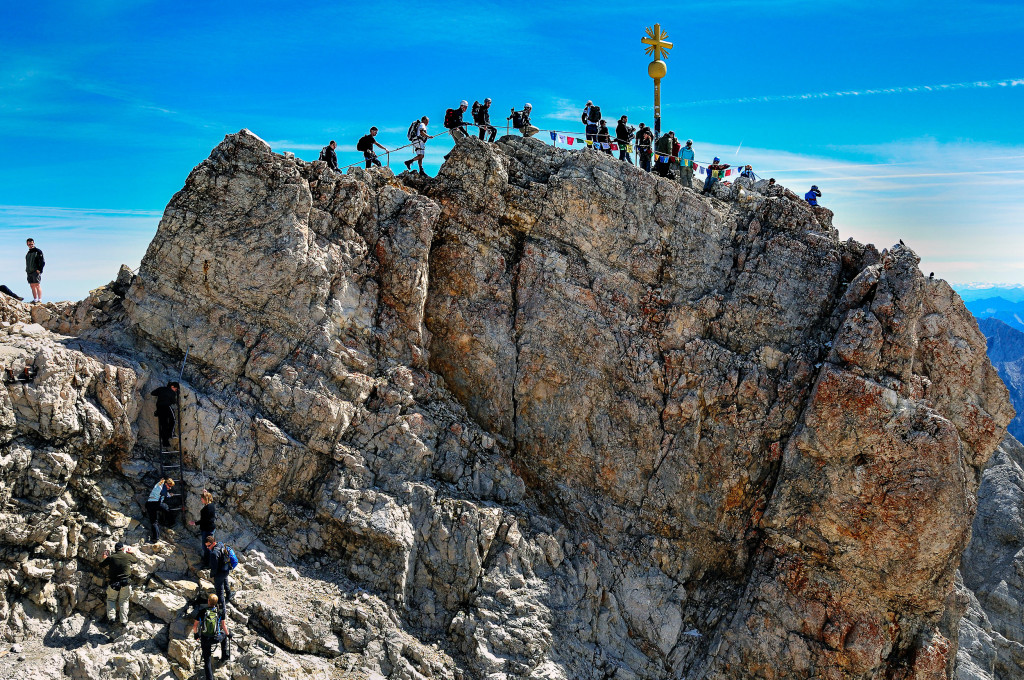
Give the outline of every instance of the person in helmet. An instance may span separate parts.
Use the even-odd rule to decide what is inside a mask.
[[[804,196],[805,200],[812,206],[818,206],[817,199],[821,197],[822,194],[816,185],[812,185],[809,191]]]
[[[480,140],[484,140],[487,133],[489,133],[489,137],[488,142],[493,142],[496,135],[497,129],[490,124],[489,113],[489,109],[492,102],[491,98],[485,98],[483,103],[475,102],[473,107],[472,114],[475,123],[478,125],[479,131],[478,135]]]
[[[531,137],[541,130],[531,124],[530,116],[532,112],[532,104],[526,103],[522,111],[517,111],[513,108],[510,115],[506,120],[511,120],[513,129],[518,129],[523,137]]]

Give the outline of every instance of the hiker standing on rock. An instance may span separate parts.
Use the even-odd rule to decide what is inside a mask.
[[[338,162],[336,152],[337,145],[335,140],[331,140],[328,145],[322,148],[320,155],[319,160],[327,162],[329,168],[337,172],[339,171]]]
[[[447,108],[443,122],[445,128],[449,130],[452,137],[456,144],[459,139],[467,138],[469,135],[463,118],[463,114],[468,108],[468,102],[463,99],[457,109]],[[443,156],[446,161],[454,150],[454,149]]]
[[[200,496],[203,506],[200,512],[200,517],[198,525],[201,536],[201,541],[203,553],[201,568],[208,568],[210,565],[210,552],[206,545],[207,541],[213,537],[216,527],[216,507],[213,502],[213,494],[208,490],[204,489]]]
[[[221,614],[225,613],[226,607],[230,602],[232,594],[229,583],[229,575],[232,565],[228,547],[222,543],[218,543],[213,535],[206,538],[205,546],[210,556],[208,564],[214,584],[216,594],[221,603]]]
[[[486,132],[489,134],[488,142],[494,142],[498,129],[490,124],[489,111],[492,101],[490,98],[485,98],[483,105],[475,101],[472,112],[472,116],[479,129],[478,135],[480,140],[484,140]]]
[[[522,111],[517,111],[513,108],[510,115],[506,120],[512,120],[512,127],[520,132],[523,137],[531,137],[541,130],[531,124],[530,116],[532,111],[532,104],[526,103]]]
[[[163,478],[154,486],[147,500],[146,506],[148,518],[151,525],[151,542],[157,542],[161,540],[160,523],[160,511],[170,511],[165,501],[167,497],[173,495],[172,490],[175,484],[174,480],[169,478]]]
[[[374,126],[370,128],[369,133],[360,138],[357,143],[356,149],[363,152],[365,163],[365,168],[370,170],[371,166],[382,167],[377,155],[372,151],[374,146],[380,147],[384,152],[388,151],[384,146],[375,141],[375,137],[378,132],[378,128]]]
[[[670,160],[671,160],[674,137],[674,132],[670,131],[657,140],[655,147],[657,157],[655,160],[655,172],[662,177],[669,177]]]
[[[221,662],[230,661],[230,652],[228,643],[229,635],[226,623],[226,618],[218,607],[218,596],[212,593],[208,597],[207,604],[198,609],[192,631],[194,639],[200,642],[203,663],[206,680],[214,680],[212,665],[212,652],[217,643],[221,642]]]
[[[129,603],[132,592],[130,580],[131,574],[131,567],[139,561],[128,546],[118,541],[115,546],[115,550],[112,555],[108,550],[104,551],[100,567],[107,569],[108,582],[107,587],[107,619],[112,622],[118,621],[125,626],[128,622]]]
[[[681,174],[680,180],[684,187],[692,188],[692,182],[694,170],[694,151],[692,147],[693,143],[692,139],[687,139],[684,146],[679,153],[680,156]]]
[[[586,140],[591,148],[600,148],[598,144],[599,124],[601,120],[601,111],[599,106],[594,105],[589,99],[582,113],[582,121],[586,127]]]
[[[605,120],[603,118],[599,123],[597,139],[601,146],[601,150],[608,155],[612,155],[611,144],[611,138],[610,131]]]
[[[634,138],[634,128],[628,125],[628,119],[626,115],[622,115],[618,121],[616,129],[616,140],[619,145],[620,152],[618,160],[627,162],[632,165],[633,163],[628,150],[630,141]]]
[[[173,435],[175,426],[175,419],[173,408],[177,406],[178,393],[180,386],[178,382],[172,380],[168,385],[157,388],[150,393],[157,399],[155,415],[158,419],[159,435],[162,449],[170,448],[170,439]]]
[[[416,156],[412,159],[408,160],[404,162],[407,170],[411,170],[411,165],[414,161],[418,163],[420,175],[424,174],[422,162],[425,154],[425,144],[428,138],[427,127],[429,120],[428,116],[424,116],[418,121],[414,121],[407,133],[407,138],[412,142]]]
[[[652,147],[654,140],[654,134],[651,128],[647,127],[644,123],[640,123],[636,136],[637,151],[638,159],[641,168],[647,172],[651,172]]]
[[[40,278],[45,264],[43,253],[41,250],[35,247],[34,239],[28,238],[26,242],[28,249],[26,256],[26,266],[27,280],[30,286],[33,297],[32,303],[38,303],[42,302]]]

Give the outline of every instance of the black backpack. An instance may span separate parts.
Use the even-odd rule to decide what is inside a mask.
[[[373,147],[373,143],[372,138],[368,135],[361,138],[358,142],[356,148],[359,151],[370,151]]]
[[[414,141],[419,139],[418,130],[421,120],[414,120],[411,124],[407,132],[407,137],[410,141]]]
[[[329,145],[322,148],[319,157],[319,161],[325,161],[328,159],[328,155]]]
[[[599,123],[602,117],[601,110],[599,106],[594,105],[590,107],[589,118],[589,123]]]
[[[444,126],[447,128],[451,128],[458,127],[460,124],[458,120],[458,110],[449,108],[446,111],[444,119]]]
[[[471,112],[472,112],[472,116],[475,121],[479,118],[481,111],[482,107],[479,101],[474,101]]]
[[[519,111],[513,111],[512,118],[512,126],[517,129],[523,128],[524,124],[524,117],[523,112]]]

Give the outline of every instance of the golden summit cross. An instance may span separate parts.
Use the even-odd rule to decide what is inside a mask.
[[[656,23],[653,28],[645,28],[647,36],[640,41],[646,45],[645,54],[654,56],[654,60],[648,66],[648,74],[654,81],[654,130],[656,139],[660,138],[661,122],[660,97],[660,82],[667,72],[667,67],[663,59],[668,56],[668,51],[674,47],[672,43],[667,41],[668,34],[660,28],[660,23]]]
[[[645,50],[645,54],[653,55],[655,60],[662,60],[668,56],[668,52],[672,49],[673,43],[667,41],[668,33],[660,29],[660,24],[656,23],[653,28],[646,28],[647,38],[643,38],[641,42],[649,46]]]

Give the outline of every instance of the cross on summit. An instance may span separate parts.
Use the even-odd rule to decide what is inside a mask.
[[[672,49],[673,43],[667,42],[668,34],[660,28],[660,24],[655,24],[653,29],[647,27],[646,32],[648,37],[641,40],[641,42],[649,46],[645,49],[645,54],[653,55],[655,60],[661,60],[668,55],[668,51]]]

